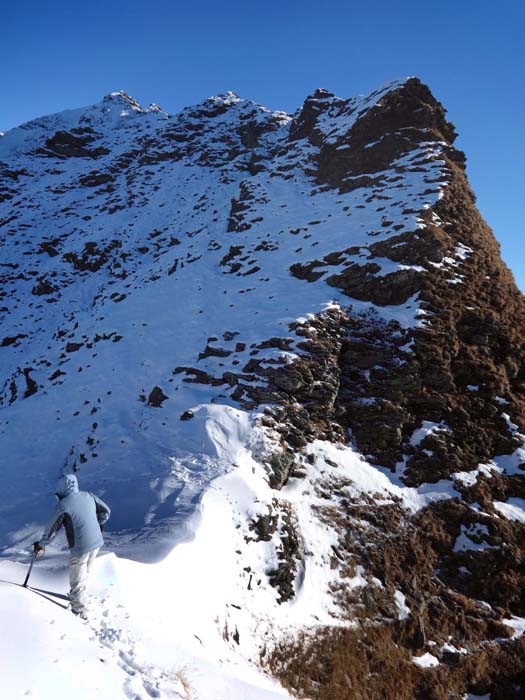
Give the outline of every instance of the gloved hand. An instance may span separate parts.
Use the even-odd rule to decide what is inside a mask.
[[[41,551],[42,555],[42,557],[45,553],[45,547],[41,546],[38,541],[33,543],[33,547],[35,555],[38,556]]]

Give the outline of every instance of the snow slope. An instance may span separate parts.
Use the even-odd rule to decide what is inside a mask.
[[[274,683],[246,664],[241,664],[225,648],[220,637],[202,640],[191,630],[200,628],[198,623],[179,613],[188,605],[173,606],[168,603],[177,591],[168,578],[173,567],[147,566],[118,559],[111,553],[98,558],[92,578],[92,613],[89,623],[83,623],[61,606],[68,603],[52,594],[67,591],[66,555],[56,558],[50,569],[43,561],[32,577],[31,584],[36,590],[26,590],[18,585],[4,581],[21,581],[27,568],[4,562],[0,564],[0,608],[5,631],[0,644],[2,659],[2,692],[11,699],[32,697],[44,700],[75,698],[90,700],[94,697],[111,700],[130,698],[145,700],[151,697],[179,699],[228,697],[237,700],[264,700],[289,696]]]
[[[206,448],[195,445],[190,422],[180,422],[180,416],[197,403],[227,402],[231,390],[225,381],[213,386],[178,368],[190,368],[221,378],[228,372],[242,371],[248,359],[284,362],[274,350],[254,347],[272,336],[289,338],[289,352],[299,354],[289,323],[316,313],[334,300],[348,305],[348,298],[321,278],[311,284],[290,275],[290,266],[352,248],[341,263],[327,267],[332,275],[356,261],[370,262],[369,246],[401,230],[418,228],[418,214],[438,199],[440,188],[427,182],[445,181],[437,143],[423,144],[384,174],[381,190],[363,187],[342,195],[335,189],[319,188],[309,170],[317,149],[305,139],[289,140],[290,118],[229,94],[213,98],[172,118],[155,107],[143,110],[130,98],[117,92],[95,106],[42,118],[6,133],[0,143],[0,162],[8,165],[9,196],[0,205],[0,220],[6,233],[2,240],[3,340],[0,356],[1,400],[0,434],[7,460],[0,477],[6,505],[0,513],[0,530],[15,548],[32,540],[50,505],[34,495],[47,492],[63,465],[81,464],[83,486],[97,489],[116,507],[112,527],[125,545],[130,536],[152,531],[150,560],[161,557],[168,550],[158,533],[169,529],[169,541],[182,536],[180,512],[190,509],[195,493],[228,466],[211,461]],[[364,100],[336,101],[323,118],[321,127],[330,142],[343,137],[353,123],[346,112],[363,113],[399,84],[392,84]],[[404,305],[376,307],[379,315],[409,325],[418,324],[418,302],[412,298]],[[48,146],[52,133],[91,140],[83,147],[58,145]],[[149,407],[146,400],[155,385],[168,397],[160,410]],[[402,265],[377,258],[379,277]],[[244,372],[236,387],[260,383],[258,376]],[[242,222],[237,226],[232,199],[242,208]],[[243,146],[251,133],[259,134],[254,148]],[[374,305],[355,301],[354,308],[366,310]],[[380,207],[367,202],[380,192]]]

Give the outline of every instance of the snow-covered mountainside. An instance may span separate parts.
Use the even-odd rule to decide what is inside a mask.
[[[525,690],[525,598],[525,395],[525,302],[500,258],[498,245],[477,211],[464,171],[465,156],[454,148],[455,129],[427,87],[414,78],[388,84],[365,97],[344,100],[320,89],[293,115],[271,111],[229,92],[170,116],[154,104],[145,110],[122,91],[93,106],[39,118],[0,137],[0,438],[1,442],[0,579],[23,581],[29,545],[40,535],[52,505],[53,482],[62,471],[76,470],[82,487],[99,493],[112,507],[106,554],[98,562],[94,592],[98,598],[89,629],[61,620],[88,655],[104,644],[107,681],[95,674],[97,697],[115,698],[116,677],[124,697],[271,698],[293,693],[312,698],[376,698],[522,697]],[[37,566],[40,586],[65,589],[65,544],[60,540]],[[13,672],[13,696],[58,697],[36,671],[30,681]],[[0,600],[6,610],[33,594],[0,583]],[[47,602],[32,600],[31,614],[45,630]],[[260,667],[281,681],[286,691],[261,674]]]

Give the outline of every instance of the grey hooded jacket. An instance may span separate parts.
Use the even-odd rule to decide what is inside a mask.
[[[71,473],[60,478],[57,485],[56,494],[59,500],[52,518],[49,523],[39,544],[43,547],[47,545],[63,524],[72,556],[80,556],[103,546],[102,527],[110,517],[110,508],[100,499],[95,495],[89,492],[79,491],[77,477]]]

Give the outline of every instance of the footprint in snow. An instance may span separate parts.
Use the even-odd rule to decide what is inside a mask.
[[[116,658],[116,663],[127,675],[123,688],[126,695],[130,700],[148,700],[152,697],[167,700],[185,700],[189,697],[185,685],[181,680],[180,674],[176,672],[168,672],[157,666],[139,663],[135,657],[135,644],[126,631],[118,626],[119,613],[125,617],[129,616],[124,609],[117,611],[117,607],[122,608],[115,605],[115,609],[107,608],[100,612],[100,608],[92,611],[89,624],[100,644],[112,651]],[[109,602],[103,599],[102,603]]]

